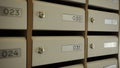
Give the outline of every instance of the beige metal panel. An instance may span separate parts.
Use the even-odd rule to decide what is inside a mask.
[[[85,0],[62,0],[65,1],[76,2],[81,3],[85,3]]]
[[[0,0],[0,29],[26,29],[27,27],[27,5],[26,1],[16,1],[12,0],[14,1],[8,0],[10,1],[6,0],[8,1],[4,0]]]
[[[60,68],[84,68],[82,64],[76,64],[78,65],[73,65],[62,67]]]
[[[118,31],[119,25],[119,18],[118,14],[106,12],[93,10],[89,10],[89,16],[88,29],[90,31],[111,31],[115,32]]]
[[[105,55],[114,54],[118,53],[118,38],[115,36],[88,36],[88,57],[100,56]]]
[[[35,66],[48,64],[60,62],[68,61],[72,60],[83,59],[84,55],[84,41],[83,37],[77,36],[62,36],[58,37],[60,36],[56,36],[50,37],[51,36],[44,37],[40,37],[36,36],[38,37],[33,37],[33,64],[31,65]]]
[[[19,37],[0,37],[0,68],[26,68],[26,42],[25,38]],[[11,50],[15,50],[13,49],[18,49],[18,51],[11,52]],[[19,55],[20,56],[15,56],[15,55]],[[9,51],[6,51],[7,50]]]
[[[83,9],[81,8],[74,7],[70,6],[63,5],[52,3],[45,2],[39,1],[34,1],[34,8],[33,15],[34,19],[33,24],[33,29],[36,30],[75,30],[77,31],[81,30],[85,30],[84,26],[85,26],[84,14],[85,14]]]
[[[119,0],[89,0],[89,4],[91,5],[98,6],[106,8],[114,9],[119,10]]]
[[[117,65],[117,59],[113,58],[109,59],[106,59],[97,61],[89,62],[88,64],[88,68],[118,68]]]

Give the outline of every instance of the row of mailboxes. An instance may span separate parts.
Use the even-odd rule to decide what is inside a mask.
[[[32,37],[33,41],[33,56],[32,60],[33,62],[32,66],[36,66],[48,64],[61,62],[75,60],[80,59],[84,59],[84,38],[81,36],[38,36],[34,36]],[[25,68],[26,66],[26,42],[25,38],[19,37],[0,37],[0,67],[5,68],[9,68],[7,67],[14,68]],[[105,55],[116,54],[118,53],[118,41],[117,37],[113,36],[88,36],[88,57],[92,57]]]
[[[83,8],[74,7],[70,6],[63,5],[50,3],[41,1],[33,1],[33,30],[65,30],[80,31],[84,31],[85,29],[85,12]],[[0,25],[0,29],[26,29],[27,27],[27,14],[26,1],[16,1],[12,0],[14,1],[0,1],[0,18],[1,22]],[[94,10],[89,10],[89,14],[88,29],[90,31],[116,31],[114,32],[118,31],[119,25],[119,18],[118,14],[106,12]]]
[[[22,37],[0,37],[0,68],[26,68],[26,39]]]
[[[86,68],[118,68],[118,66],[117,59],[115,58],[111,58],[109,59],[100,60],[96,61],[88,62],[87,65],[88,67]],[[63,67],[60,68],[84,68],[83,65],[84,64],[76,64],[78,65],[74,65]]]
[[[70,7],[71,6],[66,6],[55,4],[48,3],[44,2],[35,1],[34,4],[34,16],[33,29],[36,30],[73,30],[80,31],[80,30],[84,31],[85,29],[85,18],[84,9],[80,8]],[[89,10],[89,15],[88,30],[91,31],[116,31],[114,32],[118,31],[119,25],[119,16],[118,14],[106,12],[94,10]],[[51,13],[52,12],[54,13]]]
[[[83,37],[77,36],[62,36],[60,37],[56,36],[52,37],[50,36],[44,37],[40,37],[36,36],[38,37],[33,37],[33,66],[42,65],[54,63],[68,61],[72,60],[83,59],[84,55],[84,41]],[[88,57],[92,57],[105,55],[116,54],[118,53],[118,38],[115,36],[88,36]]]
[[[96,0],[87,0],[89,1],[89,5],[96,6],[104,8],[115,9],[115,10],[119,10],[119,0],[98,0],[100,1]],[[66,1],[75,2],[82,3],[86,3],[86,0],[68,0]],[[67,0],[62,0],[65,1]]]
[[[71,6],[66,6],[55,4],[48,3],[44,2],[35,1],[34,4],[34,16],[33,29],[36,30],[78,30],[76,31],[83,30],[84,32],[85,28],[85,22],[84,9],[80,8],[70,7]],[[88,24],[89,22],[88,29],[90,31],[118,31],[119,23],[119,18],[118,14],[106,12],[93,10],[89,10],[89,20]],[[52,12],[54,13],[51,13]]]

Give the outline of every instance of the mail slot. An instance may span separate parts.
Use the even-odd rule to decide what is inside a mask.
[[[85,20],[84,16],[85,18],[84,13],[85,15],[84,10],[85,9],[74,7],[63,5],[52,3],[45,2],[39,1],[34,1],[34,5],[33,9],[34,7],[33,15],[34,19],[33,17],[33,29],[36,30],[74,30],[76,31],[85,30],[84,26],[85,24],[85,22],[84,18]]]
[[[62,67],[60,68],[84,68],[83,65],[84,64],[76,64],[78,65],[73,65]]]
[[[18,1],[14,0],[1,0],[0,3],[0,29],[18,29],[23,30],[27,28],[27,4],[25,0],[24,1],[22,0],[16,0]]]
[[[88,68],[118,68],[117,65],[118,67],[117,63],[117,59],[115,58],[111,58],[109,59],[100,60],[96,61],[88,62]]]
[[[25,38],[21,37],[0,37],[0,68],[26,68],[26,43]]]
[[[118,14],[114,13],[105,12],[101,11],[93,10],[89,10],[89,16],[88,29],[90,31],[103,31],[110,32],[108,31],[116,32],[120,29],[118,29],[119,27],[119,18]]]
[[[61,0],[63,1],[74,2],[81,3],[85,3],[85,0]]]
[[[79,36],[55,36],[51,37],[53,36],[44,37],[34,36],[33,39],[33,64],[31,65],[35,66],[49,64],[61,62],[75,60],[79,59],[83,59],[84,55],[84,41],[83,37]]]
[[[116,54],[118,53],[118,38],[115,36],[88,36],[88,57],[101,56],[103,55]]]
[[[119,10],[119,0],[89,0],[89,5],[97,6],[105,8],[108,8],[112,9]]]

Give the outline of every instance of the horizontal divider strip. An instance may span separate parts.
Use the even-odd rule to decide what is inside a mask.
[[[26,30],[0,30],[0,36],[2,37],[6,36],[4,37],[9,36],[7,37],[11,36],[13,37],[16,36],[22,36],[26,37]]]
[[[90,35],[108,35],[106,36],[111,35],[116,35],[117,37],[118,33],[119,32],[103,32],[93,31],[89,31],[88,33],[88,37]]]
[[[84,31],[33,31],[33,36],[83,36],[84,35]]]

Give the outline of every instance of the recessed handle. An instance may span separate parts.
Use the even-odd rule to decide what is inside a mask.
[[[40,19],[45,18],[45,13],[44,13],[40,11],[39,12],[39,18],[42,18]]]
[[[95,22],[95,18],[93,17],[89,19],[91,20],[90,21],[93,23]]]
[[[95,47],[95,46],[92,42],[90,45],[91,50],[92,49],[96,48]]]
[[[45,50],[44,48],[40,47],[38,47],[36,51],[37,51],[38,54],[43,54]]]

